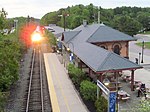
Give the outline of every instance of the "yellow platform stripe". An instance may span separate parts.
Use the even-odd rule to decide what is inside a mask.
[[[67,107],[68,112],[71,112],[68,102],[66,95],[64,93],[63,89],[61,85],[61,82],[58,76],[58,71],[56,69],[56,64],[52,61],[54,60],[51,60],[53,64],[52,65],[55,73],[56,79],[58,82],[59,88],[60,86],[61,93],[65,102],[65,104]]]
[[[53,80],[52,79],[50,70],[47,57],[45,53],[44,56],[44,57],[46,72],[47,76],[48,86],[50,94],[50,96],[52,107],[52,111],[55,112],[60,112],[60,110],[57,98],[53,83]]]

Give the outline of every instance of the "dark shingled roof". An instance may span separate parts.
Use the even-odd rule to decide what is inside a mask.
[[[69,32],[65,32],[63,33],[65,38],[64,37],[64,42],[67,43],[77,35],[80,31],[67,31]]]
[[[99,42],[105,42],[120,41],[131,41],[136,40],[136,39],[128,35],[121,32],[110,27],[106,26],[102,24],[98,26],[100,27],[94,32],[92,36],[89,37],[88,42],[92,43]]]
[[[78,57],[88,66],[94,71],[96,72],[100,72],[110,70],[121,70],[134,69],[141,68],[141,66],[139,66],[139,65],[132,62],[127,59],[120,56],[112,52],[109,52],[109,51],[102,48],[96,46],[92,44],[86,43],[73,43],[74,45],[74,52],[77,56]],[[73,51],[73,47],[71,46],[69,46],[72,51]]]
[[[142,68],[141,66],[137,64],[132,62],[129,60],[122,57],[121,56],[109,51],[94,45],[86,41],[92,40],[92,38],[94,38],[93,41],[94,40],[99,37],[94,37],[94,35],[96,36],[98,35],[97,30],[98,32],[101,28],[106,30],[108,27],[108,33],[109,31],[114,32],[112,31],[117,32],[117,31],[112,29],[109,27],[102,25],[104,26],[102,26],[98,24],[93,24],[95,25],[88,25],[85,27],[82,25],[72,31],[68,32],[65,32],[64,38],[65,42],[64,43],[65,45],[70,43],[74,44],[69,46],[70,50],[78,57],[88,66],[94,71],[97,72],[101,72],[109,70],[120,70],[135,69]],[[118,34],[121,35],[125,35],[124,40],[131,40],[133,39],[129,36],[125,34],[121,33]],[[90,36],[90,40],[89,38]],[[119,37],[118,38],[119,40]],[[126,38],[128,39],[125,39]]]

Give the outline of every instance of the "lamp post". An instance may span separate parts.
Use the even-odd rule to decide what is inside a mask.
[[[104,85],[108,86],[110,83],[109,79],[107,78],[106,77],[103,81]]]
[[[59,55],[59,39],[58,38],[56,39],[57,43],[57,52]]]
[[[139,66],[140,64],[140,59],[141,53],[139,53]]]
[[[74,45],[71,41],[70,43],[69,41],[67,50],[69,51],[70,50],[69,45],[70,44],[72,44],[73,52],[74,54]]]
[[[143,63],[143,59],[144,51],[144,40],[142,43],[142,56],[141,63]]]

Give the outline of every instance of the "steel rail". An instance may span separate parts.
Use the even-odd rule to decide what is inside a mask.
[[[30,75],[30,78],[28,92],[28,96],[26,106],[26,112],[29,112],[29,106],[30,98],[31,90],[32,80],[34,67],[35,57],[36,51],[34,48],[33,52],[32,63]],[[42,79],[43,81],[42,76],[42,63],[41,56],[41,52],[39,49],[38,53],[39,51],[39,59],[40,65],[39,63],[40,71],[40,85],[41,89],[40,87],[41,91],[41,112],[44,112],[44,106],[43,93],[43,86],[42,88],[43,84]]]
[[[31,89],[31,85],[33,72],[34,65],[35,55],[35,48],[33,51],[32,64],[31,70],[30,74],[31,72],[30,79],[28,93],[28,95],[26,107],[26,112],[28,112],[29,106],[30,95]]]
[[[41,98],[42,108],[42,112],[44,112],[44,106],[43,93],[43,88],[42,83],[43,85],[42,79],[43,81],[42,74],[42,62],[41,57],[42,59],[41,55],[41,51],[39,49],[39,56],[40,60],[39,58],[40,64],[40,76],[41,88]]]

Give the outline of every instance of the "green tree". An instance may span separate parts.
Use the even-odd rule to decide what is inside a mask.
[[[141,28],[141,24],[137,21],[128,16],[115,16],[113,24],[114,27],[120,31],[121,31],[130,35],[135,35]]]
[[[89,11],[89,19],[90,19],[89,23],[95,22],[94,21],[94,9],[95,11],[94,7],[95,8],[93,4],[91,2],[91,4],[87,6],[87,8]]]
[[[145,28],[149,30],[150,24],[149,25],[150,21],[150,8],[131,7],[126,7],[122,6],[124,7],[117,7],[113,9],[108,9],[100,8],[100,21],[109,26],[117,29],[130,35],[133,35],[143,28]],[[69,17],[66,17],[66,28],[74,29],[75,28],[82,24],[83,20],[85,19],[87,20],[89,24],[91,24],[98,21],[98,7],[97,7],[92,4],[85,6],[81,4],[77,5],[65,8],[62,8],[57,11],[48,13],[42,17],[41,22],[43,25],[54,24],[60,25],[62,28],[64,24],[63,20],[64,22],[63,18],[58,16],[58,15],[62,15],[64,12],[69,14]]]
[[[57,24],[58,20],[59,22],[61,18],[59,17],[57,12],[56,11],[48,13],[42,17],[40,23],[44,25],[55,24]]]
[[[150,30],[150,12],[139,12],[138,15],[137,19],[143,26],[143,28],[147,29],[145,30]]]
[[[100,16],[101,21],[105,24],[111,26],[113,18],[114,18],[114,14],[112,9],[102,9],[101,7],[100,11],[101,15]]]
[[[18,80],[18,75],[19,65],[18,61],[19,62],[21,55],[21,44],[16,40],[11,37],[16,38],[14,34],[12,34],[10,35],[5,36],[5,38],[1,38],[0,43],[0,71],[1,71],[0,74],[0,90],[3,91],[7,90],[10,86],[12,84],[16,81]]]
[[[71,24],[71,28],[73,28],[77,27],[81,25],[83,20],[84,20],[84,17],[79,15],[75,16],[72,18]]]
[[[5,28],[6,16],[7,15],[6,11],[2,8],[2,10],[0,12],[0,30],[4,29]]]
[[[55,34],[53,34],[47,30],[45,32],[45,37],[44,35],[45,39],[45,40],[48,46],[50,46],[50,48],[52,48],[55,52],[56,48],[56,43],[57,41],[55,36],[53,35]]]
[[[11,85],[17,81],[19,76],[19,62],[21,57],[22,49],[21,49],[22,47],[20,43],[19,43],[17,38],[16,40],[16,35],[14,32],[13,34],[3,35],[0,34],[0,58],[1,56],[0,61],[0,110],[3,110],[3,107],[5,103],[6,99],[6,98],[8,95],[8,91]]]
[[[0,30],[3,30],[5,27],[5,19],[2,17],[0,17]]]

